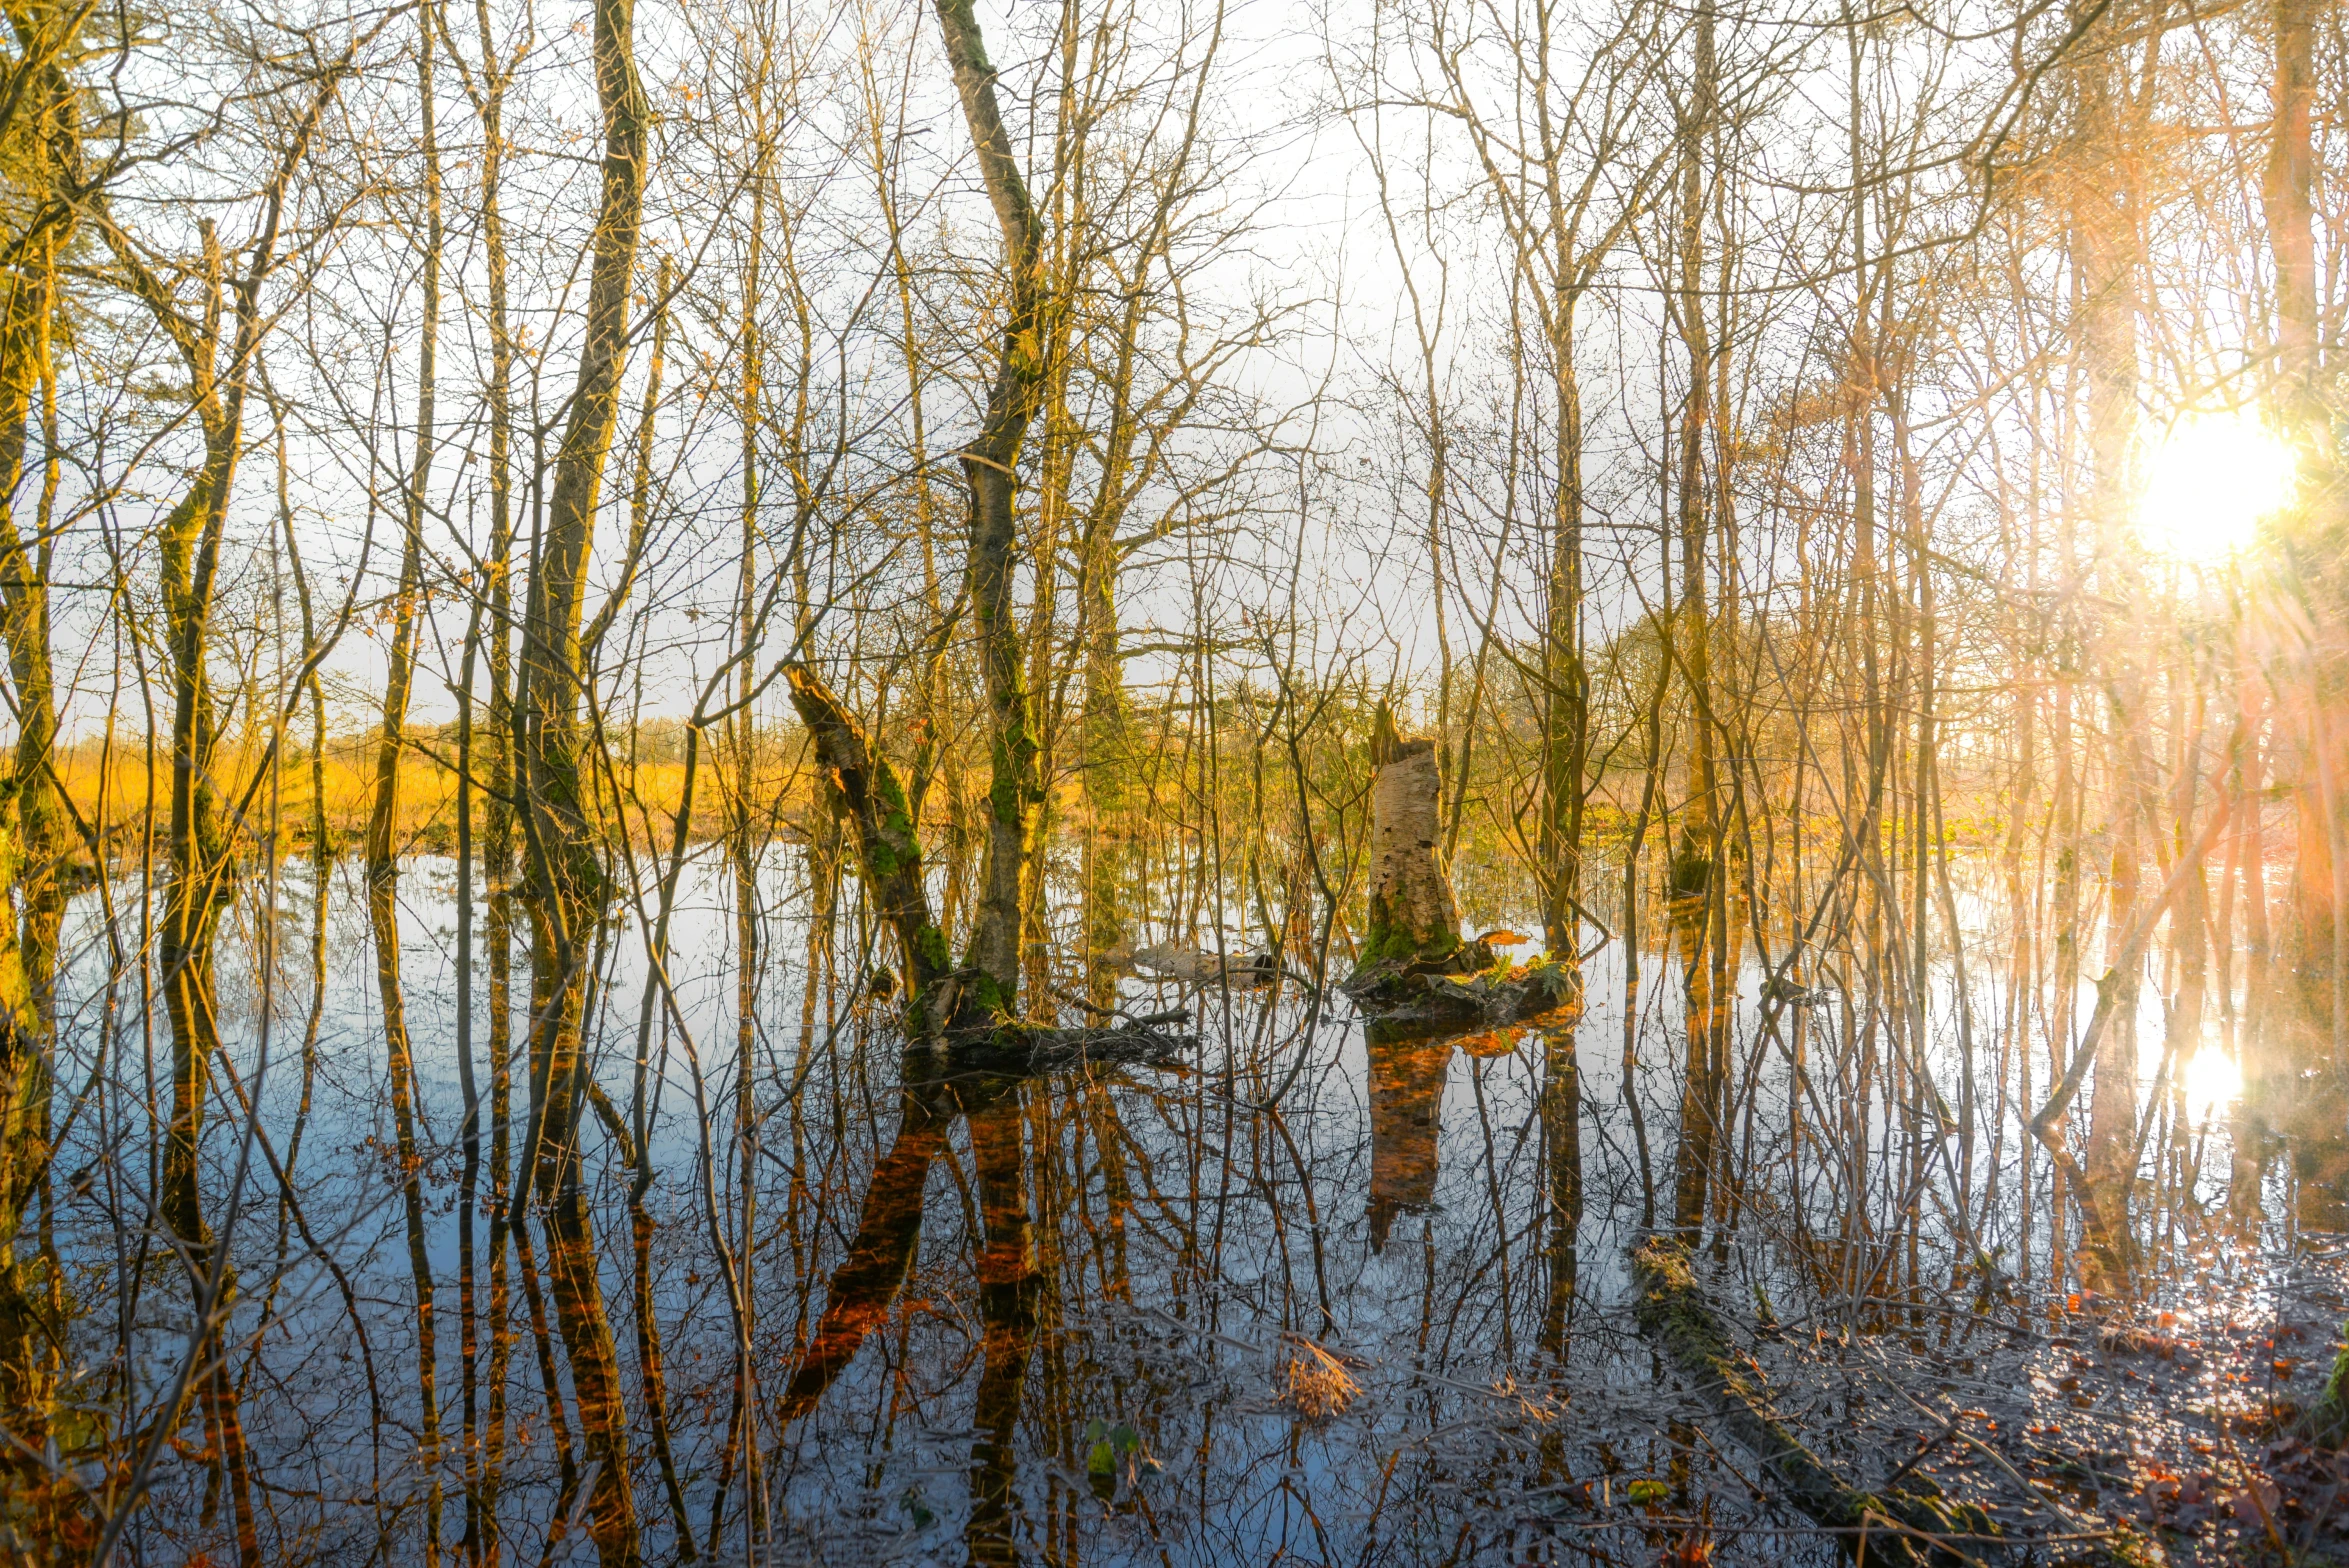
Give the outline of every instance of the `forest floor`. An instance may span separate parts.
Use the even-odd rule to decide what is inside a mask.
[[[2349,1295],[2349,1238],[2304,1238],[2297,1252],[2256,1254],[2217,1239],[2169,1259],[2148,1299],[2127,1309],[2074,1296],[2032,1312],[2013,1300],[1940,1300],[1880,1309],[1869,1333],[1745,1314],[1746,1347],[1765,1374],[1780,1416],[1857,1485],[1927,1478],[1953,1500],[1980,1504],[2008,1544],[1981,1543],[1983,1561],[2023,1558],[2043,1562],[2119,1558],[2187,1565],[2349,1563],[2349,1455],[2310,1444],[2301,1428],[2333,1365]],[[1682,1531],[1682,1560],[1741,1557],[1679,1499],[1659,1503],[1656,1523]]]

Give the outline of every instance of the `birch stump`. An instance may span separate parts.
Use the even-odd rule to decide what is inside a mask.
[[[1428,738],[1400,738],[1383,704],[1375,717],[1372,744],[1372,862],[1367,935],[1358,973],[1379,964],[1426,964],[1448,959],[1462,948],[1458,903],[1441,852],[1441,779],[1435,740]]]

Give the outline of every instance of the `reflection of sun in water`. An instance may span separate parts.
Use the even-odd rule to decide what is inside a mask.
[[[2241,1067],[2220,1047],[2204,1043],[2185,1065],[2182,1081],[2190,1121],[2198,1123],[2210,1114],[2231,1104],[2243,1091]]]
[[[2258,522],[2290,500],[2295,463],[2291,449],[2246,412],[2182,415],[2149,453],[2139,516],[2143,542],[2161,553],[2180,560],[2217,561],[2251,544]]]

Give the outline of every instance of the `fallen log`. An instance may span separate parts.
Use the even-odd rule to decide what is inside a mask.
[[[1157,944],[1108,953],[1105,957],[1148,978],[1192,985],[1228,984],[1244,988],[1268,985],[1281,978],[1285,971],[1276,955],[1266,950],[1248,954],[1221,955],[1171,944]]]
[[[1157,1067],[1173,1066],[1198,1047],[1198,1037],[1143,1024],[1069,1028],[1007,1023],[996,1027],[949,1032],[944,1041],[950,1066],[1036,1075],[1083,1066],[1133,1065]]]
[[[1720,1428],[1758,1459],[1762,1473],[1784,1502],[1831,1533],[1861,1568],[1917,1568],[1984,1563],[1987,1549],[2003,1560],[2126,1568],[2152,1568],[2166,1560],[2158,1545],[2130,1525],[2118,1524],[2103,1538],[2076,1527],[2053,1541],[2008,1535],[1981,1507],[1944,1497],[1928,1477],[1902,1469],[1883,1490],[1871,1492],[1848,1485],[1770,1412],[1759,1366],[1737,1346],[1695,1277],[1686,1243],[1668,1236],[1649,1236],[1631,1254],[1635,1320],[1715,1412]],[[2034,1496],[2029,1503],[2078,1525],[2061,1507]],[[1999,1461],[2020,1486],[2023,1478]],[[1971,1444],[1996,1460],[1995,1451]]]
[[[1832,1533],[1856,1562],[1892,1568],[1980,1561],[1966,1546],[2000,1534],[1981,1508],[1940,1498],[1921,1476],[1912,1487],[1870,1493],[1846,1484],[1769,1411],[1758,1366],[1740,1352],[1692,1273],[1687,1246],[1668,1237],[1651,1236],[1631,1254],[1636,1319],[1642,1332],[1659,1346],[1715,1413],[1723,1430],[1756,1457],[1762,1472],[1784,1502]]]
[[[923,1076],[981,1074],[1026,1078],[1080,1066],[1174,1066],[1199,1047],[1198,1035],[1167,1027],[1187,1023],[1191,1014],[1183,1008],[1140,1014],[1096,1006],[1076,998],[1079,1007],[1105,1021],[1094,1026],[1064,1027],[991,1016],[970,1008],[941,1026],[907,1007],[902,1014],[910,1065],[916,1052],[929,1064],[919,1069]],[[932,974],[932,993],[968,998],[976,989],[975,970],[961,969]],[[875,992],[875,1001],[886,1001],[887,992]]]

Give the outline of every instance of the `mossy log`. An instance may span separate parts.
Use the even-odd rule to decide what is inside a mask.
[[[2349,1347],[2337,1353],[2317,1399],[2299,1418],[2293,1427],[2297,1433],[2316,1446],[2337,1450],[2349,1446]],[[2343,1334],[2349,1336],[2349,1323],[2344,1323]]]
[[[974,989],[952,972],[945,937],[932,915],[926,889],[919,831],[898,778],[844,705],[809,665],[786,666],[791,700],[815,744],[816,755],[854,829],[861,875],[885,922],[898,938],[906,983],[909,1030],[926,1037],[950,1022],[964,1022]]]
[[[955,1067],[1033,1075],[1085,1066],[1137,1065],[1159,1067],[1174,1066],[1197,1047],[1197,1037],[1147,1024],[1069,1028],[1007,1023],[991,1027],[950,1031],[944,1041],[948,1061]]]
[[[1783,1501],[1836,1536],[1849,1555],[1872,1566],[1951,1564],[1979,1560],[1981,1539],[1998,1534],[1988,1515],[1974,1505],[1954,1503],[1918,1489],[1870,1493],[1846,1484],[1769,1411],[1759,1368],[1738,1349],[1697,1282],[1684,1244],[1661,1236],[1649,1238],[1632,1252],[1636,1319],[1642,1332],[1660,1347],[1715,1412],[1722,1430],[1751,1452]]]

